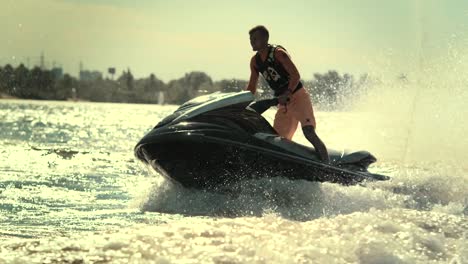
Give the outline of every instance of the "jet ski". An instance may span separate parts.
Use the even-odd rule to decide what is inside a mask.
[[[299,179],[320,182],[328,182],[351,185],[367,181],[389,180],[387,176],[372,173],[367,170],[369,165],[377,159],[367,151],[361,151],[350,153],[329,150],[330,164],[323,163],[313,148],[299,144],[279,136],[266,119],[261,115],[275,100],[254,101],[254,97],[250,91],[236,93],[215,93],[198,97],[183,104],[172,114],[162,120],[138,142],[134,149],[135,156],[144,163],[150,166],[166,178],[188,188],[211,190],[221,189],[244,180],[268,177],[284,177],[295,180]]]

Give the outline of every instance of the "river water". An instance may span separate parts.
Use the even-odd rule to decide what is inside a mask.
[[[240,194],[233,196],[183,189],[169,183],[136,160],[133,155],[134,144],[161,119],[175,110],[176,106],[9,100],[0,101],[0,263],[468,263],[468,166],[466,160],[467,139],[466,106],[466,87],[452,87],[449,92],[434,92],[431,97],[423,96],[419,90],[397,87],[378,91],[360,100],[356,107],[344,112],[317,112],[318,133],[330,149],[369,150],[379,161],[370,167],[371,171],[391,176],[393,180],[349,187],[326,183],[322,184],[279,178],[246,182]],[[304,144],[308,143],[298,130],[294,140]],[[267,120],[272,121],[274,111],[266,112]]]

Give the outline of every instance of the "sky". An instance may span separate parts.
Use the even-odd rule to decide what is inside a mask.
[[[108,67],[115,67],[118,74],[129,68],[136,77],[145,77],[152,73],[164,81],[179,78],[189,71],[205,71],[215,80],[236,78],[249,79],[249,59],[255,54],[250,48],[248,30],[256,25],[264,25],[270,30],[270,43],[280,44],[286,47],[304,79],[311,79],[314,73],[333,69],[354,74],[360,74],[387,67],[403,73],[417,66],[421,57],[429,59],[444,56],[449,48],[466,49],[468,36],[468,0],[394,0],[390,1],[360,0],[335,0],[243,1],[203,0],[197,1],[165,0],[0,0],[0,65],[23,63],[28,66],[38,65],[41,52],[45,55],[46,67],[62,66],[65,72],[78,76],[80,60],[85,69],[106,72]]]

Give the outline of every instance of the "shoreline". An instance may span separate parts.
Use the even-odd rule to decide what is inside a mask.
[[[97,101],[93,101],[84,99],[76,98],[77,99],[72,98],[68,98],[64,100],[50,99],[40,99],[24,98],[16,97],[5,94],[0,93],[0,102],[15,101],[27,101],[42,102],[51,101],[55,102],[74,103],[90,103],[111,104],[126,104],[147,105],[158,105],[160,104],[148,103],[144,103],[124,102],[119,102]],[[161,104],[164,105],[172,105],[170,104]]]
[[[15,100],[21,100],[21,98],[20,98],[6,94],[2,93],[0,93],[0,99],[5,99],[10,100],[14,99]]]
[[[66,98],[65,100],[49,99],[42,99],[24,98],[18,97],[3,93],[0,93],[0,100],[21,100],[44,101],[54,101],[73,102],[93,102],[91,101],[78,98]]]

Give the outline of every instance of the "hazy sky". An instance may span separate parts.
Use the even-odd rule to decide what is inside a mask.
[[[467,47],[468,17],[468,0],[390,0],[386,1],[366,0],[320,1],[316,0],[262,1],[240,1],[124,0],[0,0],[0,65],[24,63],[38,64],[41,51],[45,54],[47,66],[51,66],[54,61],[72,75],[77,75],[79,62],[83,62],[85,69],[97,70],[105,72],[110,65],[116,67],[118,73],[129,67],[136,77],[140,77],[155,73],[157,77],[165,81],[183,76],[185,72],[196,70],[206,72],[216,80],[223,78],[249,78],[249,60],[253,53],[249,44],[248,29],[261,23],[270,29],[270,42],[281,44],[289,50],[303,78],[308,79],[315,73],[332,69],[354,73],[370,72],[377,67],[388,67],[405,71],[414,66],[419,54],[429,57],[443,56],[451,46]]]

